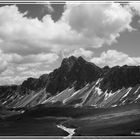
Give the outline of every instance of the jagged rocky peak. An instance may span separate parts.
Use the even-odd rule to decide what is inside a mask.
[[[72,65],[78,62],[81,63],[86,63],[87,61],[81,56],[79,57],[71,56],[67,58],[64,58],[62,61],[61,66],[66,65]]]
[[[58,91],[60,92],[68,87],[74,86],[77,89],[81,88],[83,86],[87,83],[97,80],[100,76],[102,71],[102,69],[89,62],[88,62],[81,57],[75,58],[77,57],[72,56],[68,58],[64,58],[61,64],[60,68],[57,69],[53,71],[50,75],[51,78],[50,78],[46,88],[46,91],[54,94]]]
[[[60,67],[65,70],[68,71],[70,70],[77,61],[77,58],[73,56],[66,58],[63,59]]]
[[[92,77],[92,80],[89,81],[93,81],[98,77],[99,79],[99,75],[102,73],[102,69],[94,64],[85,60],[85,59],[81,57],[81,56],[77,58],[77,57],[72,56],[68,58],[64,58],[61,64],[60,70],[64,71],[62,70],[65,69],[65,72],[69,72],[72,75],[76,77],[79,75],[79,78],[82,79],[82,77],[87,78]],[[78,80],[77,78],[76,80]]]
[[[77,58],[73,56],[69,56],[71,57],[64,58],[62,61],[61,65],[68,65],[76,62],[77,60]]]
[[[106,71],[110,70],[110,67],[109,66],[105,66],[102,68],[105,72]]]
[[[24,81],[23,82],[21,85],[21,89],[26,89],[35,90],[35,91],[39,89],[44,88],[48,80],[48,74],[44,74],[42,75],[38,78],[33,78],[31,77]]]
[[[86,63],[87,62],[84,58],[83,60],[83,56],[82,58],[81,56],[77,58],[78,62],[82,63]]]
[[[48,74],[44,74],[40,76],[39,79],[44,79],[44,80],[48,78]]]
[[[68,67],[70,69],[75,65],[77,65],[78,66],[87,64],[93,66],[97,67],[95,64],[87,61],[81,56],[79,57],[71,56],[67,58],[64,58],[62,62],[60,67],[64,68],[62,67]],[[98,68],[99,68],[99,67],[98,66]]]
[[[76,65],[80,65],[86,63],[86,59],[85,61],[81,56],[77,58],[78,57],[71,56],[67,58],[64,58],[61,64],[61,68],[67,70],[65,71],[70,71],[73,66]]]

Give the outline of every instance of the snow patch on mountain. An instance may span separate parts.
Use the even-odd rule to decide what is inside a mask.
[[[135,94],[139,91],[140,87],[140,85],[134,93]]]
[[[100,95],[103,93],[101,89],[99,87],[95,87],[95,91],[97,91],[97,94]]]
[[[129,93],[131,91],[132,87],[129,87],[127,90],[126,94],[122,97],[122,99],[126,97]]]

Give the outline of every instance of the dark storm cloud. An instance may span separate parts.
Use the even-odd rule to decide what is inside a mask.
[[[45,15],[50,14],[52,18],[55,22],[59,20],[62,15],[63,11],[64,13],[64,8],[65,2],[51,2],[46,4],[46,2],[38,2],[40,3],[34,2],[18,2],[14,1],[16,2],[10,2],[12,3],[8,2],[9,3],[3,2],[1,3],[0,6],[1,7],[8,5],[16,5],[21,13],[23,13],[27,12],[27,14],[25,16],[29,18],[38,18],[39,20],[43,20],[42,19]]]
[[[36,18],[36,17],[40,20],[47,14],[49,14],[49,11],[46,7],[42,4],[17,4],[17,8],[18,7],[20,12],[25,13],[23,12],[27,12],[26,16],[30,18]],[[44,11],[45,8],[47,9],[45,10]]]
[[[139,31],[140,31],[140,26],[139,22],[140,18],[140,15],[134,15],[133,18],[133,22],[131,22],[130,26],[131,24],[131,26]]]
[[[63,11],[64,13],[64,9],[65,3],[64,2],[58,3],[57,4],[53,2],[51,2],[51,6],[53,7],[54,11],[51,15],[52,15],[52,19],[55,21],[59,20],[59,19],[62,15]]]
[[[50,2],[50,6],[53,10],[51,13],[49,6],[46,5],[48,4],[43,3],[45,4],[41,3],[43,4],[17,4],[17,8],[18,7],[20,12],[24,13],[24,12],[28,11],[27,15],[26,16],[28,17],[35,18],[37,17],[40,21],[45,15],[49,14],[51,15],[53,20],[55,21],[59,20],[62,15],[62,14],[64,11],[64,5],[65,5],[64,3],[60,3],[56,4],[56,2],[54,5],[53,1],[51,4]]]

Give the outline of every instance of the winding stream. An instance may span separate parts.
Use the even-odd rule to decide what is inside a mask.
[[[131,134],[138,136],[140,136],[140,132],[131,132]]]
[[[76,130],[73,128],[66,128],[65,126],[61,125],[57,125],[58,128],[60,128],[65,131],[69,133],[69,135],[65,137],[62,138],[67,139],[71,139],[72,137],[75,133],[74,131]]]

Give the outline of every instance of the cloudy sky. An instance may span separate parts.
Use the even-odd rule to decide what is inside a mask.
[[[59,66],[63,58],[73,55],[77,57],[82,55],[87,60],[92,62],[101,67],[108,65],[112,67],[116,65],[140,65],[140,17],[140,3],[132,2],[122,4],[115,2],[86,3],[82,2],[72,3],[68,2],[62,3],[43,2],[45,3],[30,3],[26,4],[16,3],[1,3],[0,6],[0,85],[11,84],[21,84],[23,80],[29,77],[39,77],[41,74],[48,73]]]

